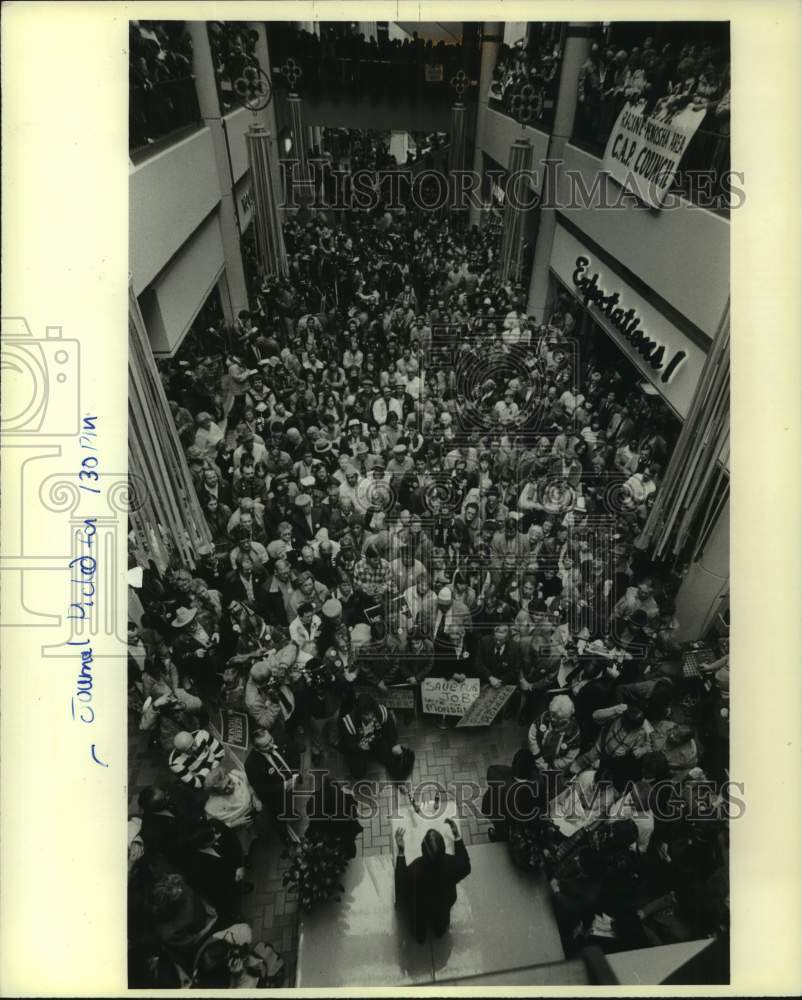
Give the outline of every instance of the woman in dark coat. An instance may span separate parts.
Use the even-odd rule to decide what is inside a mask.
[[[429,829],[425,835],[421,845],[422,855],[407,867],[405,856],[403,827],[395,831],[398,851],[395,872],[396,903],[405,911],[416,940],[423,944],[429,927],[438,938],[449,928],[450,910],[457,898],[456,885],[470,873],[471,867],[467,850],[454,820],[446,819],[455,839],[455,855],[447,855],[444,838],[436,829]]]

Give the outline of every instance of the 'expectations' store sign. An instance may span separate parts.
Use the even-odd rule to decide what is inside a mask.
[[[650,338],[640,325],[640,319],[633,307],[625,309],[620,305],[621,296],[618,291],[607,293],[599,285],[599,272],[589,273],[590,259],[581,255],[576,258],[576,266],[572,276],[573,283],[578,289],[586,307],[591,303],[597,307],[624,338],[628,341],[654,372],[660,372],[660,382],[668,383],[686,356],[685,350],[676,350],[670,359],[666,359],[666,346]]]
[[[691,339],[655,302],[648,300],[627,282],[620,272],[559,223],[555,231],[550,267],[553,273],[587,310],[589,315],[682,418],[689,410],[706,355],[705,347],[698,338]]]

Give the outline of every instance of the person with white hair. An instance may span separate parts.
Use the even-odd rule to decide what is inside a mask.
[[[552,699],[547,710],[540,715],[531,725],[528,732],[528,742],[535,766],[542,772],[551,771],[565,771],[578,756],[580,748],[580,731],[576,721],[574,704],[568,694],[559,694]]]

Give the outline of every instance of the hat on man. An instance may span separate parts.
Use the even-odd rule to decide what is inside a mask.
[[[306,490],[313,488],[316,484],[315,476],[305,476],[300,479],[300,485]]]
[[[332,448],[331,442],[328,439],[320,438],[314,442],[314,450],[316,454],[324,454],[330,452]]]
[[[353,512],[349,517],[348,522],[349,527],[364,527],[363,515],[357,512]]]
[[[312,506],[312,498],[309,494],[304,493],[297,495],[294,502],[296,506],[304,508]]]
[[[437,593],[437,600],[438,604],[449,605],[452,603],[452,590],[448,587],[444,587]]]
[[[213,420],[212,415],[207,412],[203,411],[197,414],[196,421],[198,424],[202,424],[207,420]]]
[[[393,447],[393,453],[400,456],[405,454],[407,450],[407,446],[399,443]]]
[[[325,618],[336,619],[342,614],[342,604],[337,598],[330,598],[324,602],[321,608],[321,612]]]
[[[195,608],[179,607],[172,622],[173,628],[182,628],[191,622],[195,617],[197,612]]]
[[[361,422],[358,418],[353,418],[348,421],[348,428],[355,427],[361,427]]]
[[[275,561],[280,560],[286,553],[288,548],[287,543],[280,539],[277,539],[270,542],[267,546],[266,550],[269,558]]]

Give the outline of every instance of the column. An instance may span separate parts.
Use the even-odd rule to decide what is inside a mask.
[[[461,230],[467,217],[467,206],[463,206],[463,198],[460,179],[454,175],[465,170],[465,164],[466,109],[463,102],[459,100],[452,105],[449,136],[449,149],[448,168],[451,179],[450,196],[452,200],[452,225]]]
[[[151,349],[146,329],[133,288],[129,285],[129,435],[128,439],[129,475],[136,491],[141,483],[147,494],[129,510],[130,523],[135,536],[135,547],[141,555],[150,557],[163,572],[174,556],[185,568],[194,568],[200,548],[210,544],[212,539],[197,497]]]
[[[520,280],[527,208],[532,199],[532,191],[528,175],[531,169],[532,149],[531,143],[525,139],[518,139],[511,147],[510,152],[502,233],[502,244],[500,254],[500,277],[502,281],[511,280],[515,282]]]
[[[275,94],[267,106],[257,114],[257,118],[265,127],[269,135],[269,144],[271,163],[271,173],[275,187],[275,194],[276,204],[283,213],[283,194],[279,164],[279,152],[277,143],[278,129],[276,114],[276,99]],[[260,66],[272,82],[272,71],[265,24],[261,22],[249,22],[249,26],[257,32],[257,40],[255,50]]]
[[[565,147],[572,133],[576,111],[579,70],[589,55],[594,24],[587,22],[569,24],[567,28],[561,66],[560,79],[554,122],[550,138],[547,160],[562,160]],[[554,182],[553,174],[547,170],[542,191],[543,199],[528,294],[527,313],[540,322],[545,321],[544,312],[547,301],[549,282],[549,267],[556,224],[556,214],[553,206],[556,192],[547,190],[549,185]]]
[[[307,150],[307,143],[308,137],[303,124],[303,107],[302,98],[296,93],[290,93],[287,98],[287,103],[289,114],[289,124],[293,147],[291,155],[297,161],[294,165],[295,189],[296,193],[300,195],[296,200],[302,204],[312,200],[312,193],[309,187],[309,174]]]
[[[286,275],[288,270],[281,218],[277,205],[276,195],[277,185],[273,170],[270,134],[261,123],[253,122],[245,136],[249,160],[252,190],[255,205],[254,212],[254,223],[261,275]]]
[[[202,119],[211,132],[221,195],[218,211],[232,308],[235,314],[249,307],[247,284],[242,259],[239,229],[227,143],[217,90],[212,56],[205,22],[187,21],[187,27],[192,41],[193,57],[193,71]]]
[[[674,637],[679,642],[694,641],[702,638],[712,623],[721,605],[721,598],[728,593],[729,585],[730,524],[728,499],[706,541],[701,558],[691,565],[676,596],[676,615],[679,625]]]
[[[484,22],[482,29],[480,74],[477,107],[473,168],[474,174],[481,178],[483,174],[483,135],[488,106],[489,90],[498,54],[498,50],[503,38],[503,22]],[[469,216],[470,226],[479,225],[481,218],[481,207],[471,205]]]

